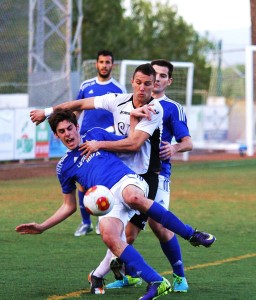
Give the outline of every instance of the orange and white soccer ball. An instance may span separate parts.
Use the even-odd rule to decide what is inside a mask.
[[[83,202],[85,207],[86,211],[92,215],[97,216],[102,216],[108,213],[112,210],[114,203],[114,197],[111,191],[106,187],[102,185],[95,185],[87,190],[84,196]]]

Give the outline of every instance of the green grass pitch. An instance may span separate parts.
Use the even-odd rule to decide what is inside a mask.
[[[159,299],[206,300],[214,299],[223,300],[248,300],[256,299],[256,233],[256,160],[174,163],[171,190],[171,209],[184,221],[199,229],[213,233],[217,238],[216,243],[209,249],[202,247],[194,248],[186,241],[180,239],[187,279],[190,288],[187,294],[170,294]],[[101,239],[94,232],[85,237],[76,238],[72,235],[80,221],[79,211],[67,220],[41,235],[29,235],[21,236],[15,232],[15,227],[19,224],[32,221],[41,222],[56,210],[62,202],[61,192],[56,177],[35,178],[11,181],[0,181],[0,256],[0,300],[28,300],[93,299],[120,300],[132,300],[137,299],[144,294],[146,282],[139,288],[128,288],[120,290],[108,290],[104,296],[90,295],[87,274],[96,267],[105,254],[106,248]],[[157,240],[148,227],[136,241],[135,246],[149,263],[160,273],[171,280],[172,273],[169,265],[161,251]],[[106,277],[107,284],[114,279],[110,272]],[[94,224],[97,219],[93,218]]]

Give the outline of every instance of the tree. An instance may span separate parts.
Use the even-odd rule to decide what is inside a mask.
[[[112,50],[116,59],[132,59],[151,60],[157,58],[165,58],[174,61],[189,61],[195,63],[195,69],[194,86],[198,89],[208,89],[211,69],[207,62],[207,54],[215,46],[208,40],[207,36],[201,37],[193,28],[184,21],[168,3],[164,4],[157,2],[155,8],[150,1],[142,0],[131,0],[131,14],[127,16],[121,5],[121,1],[112,0],[106,1],[104,0],[84,1],[83,46],[83,59],[94,58],[98,49],[105,48]]]

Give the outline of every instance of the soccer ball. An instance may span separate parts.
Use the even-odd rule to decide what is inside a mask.
[[[83,202],[85,207],[86,211],[92,215],[96,216],[100,216],[104,215],[108,213],[112,210],[114,203],[114,197],[111,191],[106,187],[102,185],[95,185],[87,190],[84,196]]]

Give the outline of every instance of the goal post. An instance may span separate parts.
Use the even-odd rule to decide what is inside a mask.
[[[254,101],[255,96],[254,89],[255,88],[254,81],[254,71],[256,68],[256,61],[255,63],[254,59],[256,56],[256,46],[247,46],[246,49],[245,65],[246,67],[245,93],[246,99],[246,137],[247,155],[249,156],[253,156],[254,154],[254,143],[256,134],[255,133],[255,123],[254,114],[255,116]]]
[[[172,92],[173,98],[177,98],[181,103],[183,105],[187,108],[192,105],[193,83],[194,68],[194,64],[189,62],[171,62],[174,67],[174,81],[172,85]],[[130,87],[131,85],[131,80],[133,72],[135,67],[139,66],[141,64],[147,63],[150,61],[142,60],[122,60],[120,68],[120,75],[119,80],[121,84],[127,88],[128,92],[132,91]]]

